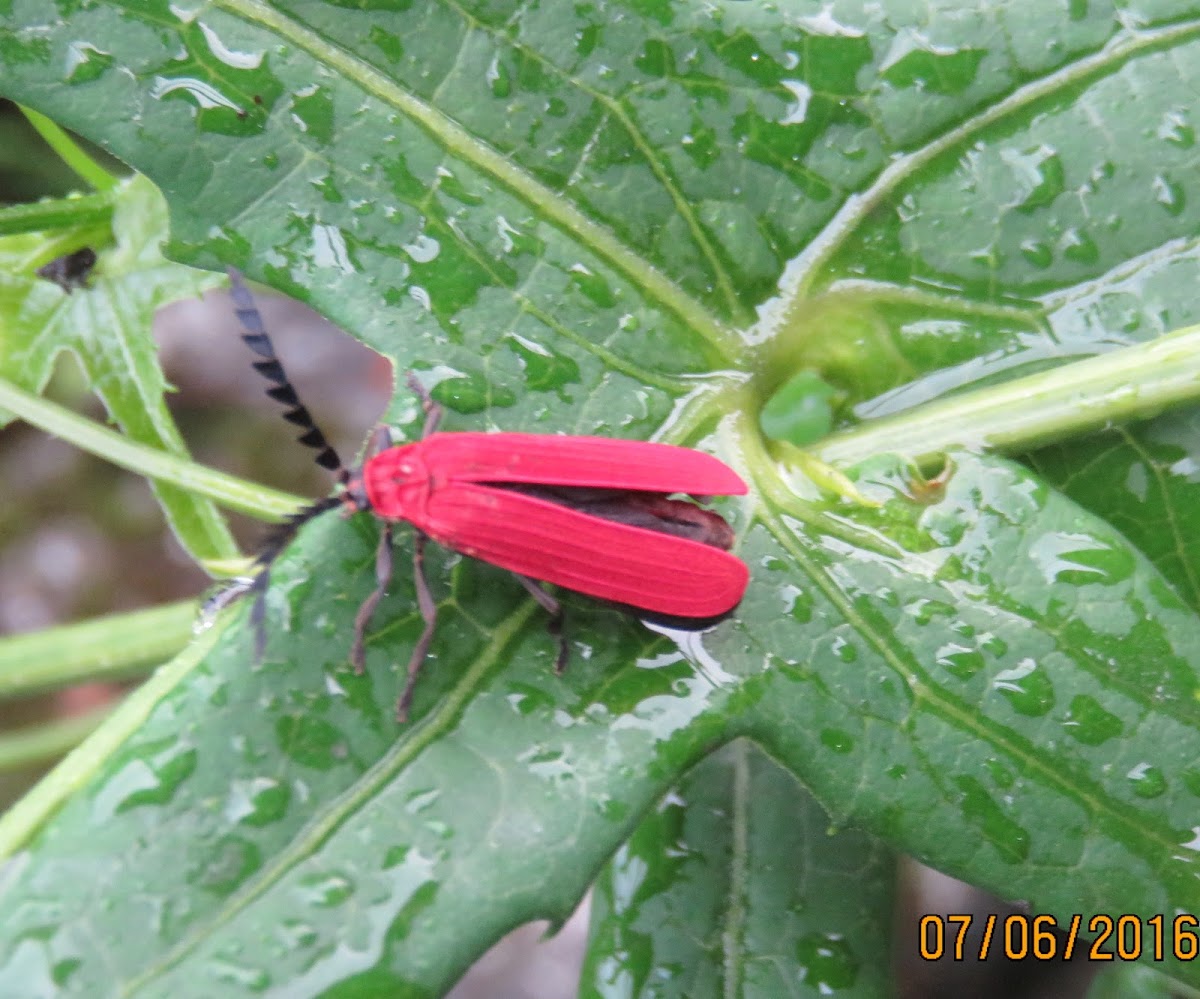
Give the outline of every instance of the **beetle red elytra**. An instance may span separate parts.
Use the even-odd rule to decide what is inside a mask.
[[[697,498],[747,493],[747,486],[733,470],[711,455],[674,445],[591,437],[518,433],[438,432],[442,411],[411,372],[407,383],[422,402],[426,420],[420,441],[393,446],[386,426],[374,431],[363,466],[349,470],[330,446],[286,376],[251,295],[237,271],[229,267],[232,297],[247,345],[262,359],[253,365],[272,385],[267,395],[290,407],[284,418],[304,430],[299,441],[317,452],[315,461],[334,474],[340,491],[299,511],[274,530],[256,557],[257,573],[245,588],[256,593],[251,615],[259,657],[265,648],[264,605],[271,564],[305,523],[326,511],[371,512],[384,523],[376,558],[376,586],[356,615],[350,658],[357,673],[364,671],[366,630],[392,576],[392,525],[403,520],[414,528],[414,573],[419,607],[425,626],[409,661],[405,686],[397,704],[397,720],[407,720],[416,679],[435,632],[436,608],[422,564],[427,539],[511,571],[550,616],[550,628],[560,641],[555,670],[561,673],[568,657],[560,604],[539,584],[546,582],[621,605],[646,618],[691,628],[704,627],[729,615],[739,603],[750,579],[746,565],[730,552],[735,532],[720,515],[676,494]]]

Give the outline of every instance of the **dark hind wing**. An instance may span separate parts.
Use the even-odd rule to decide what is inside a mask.
[[[599,517],[525,493],[473,483],[461,483],[436,490],[413,523],[440,543],[468,555],[531,578],[639,609],[666,619],[719,619],[738,605],[748,584],[748,568],[739,558],[723,549],[675,534]]]

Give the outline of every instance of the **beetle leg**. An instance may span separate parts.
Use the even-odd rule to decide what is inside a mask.
[[[414,373],[410,371],[407,376],[407,382],[411,390],[420,399],[423,410],[426,415],[426,421],[422,433],[422,437],[427,437],[435,433],[440,422],[443,412],[442,407],[433,400],[429,392],[416,377]]]
[[[396,713],[397,721],[404,724],[407,720],[417,677],[428,652],[436,626],[437,610],[424,571],[424,558],[427,536],[414,528],[413,562],[415,586],[419,610],[425,623],[425,627],[416,644],[408,665],[406,685],[397,703]]]
[[[381,424],[374,429],[366,449],[365,459],[369,460],[388,448],[392,445],[392,437],[390,428]]]
[[[254,634],[255,652],[255,664],[261,663],[264,657],[266,642],[265,614],[266,610],[266,595],[269,583],[269,566],[259,572],[248,589],[254,593],[254,601],[251,608],[250,617],[250,624]]]
[[[539,582],[529,577],[514,572],[512,574],[519,581],[535,600],[548,614],[547,630],[551,636],[557,639],[559,647],[554,668],[556,674],[561,676],[565,669],[569,651],[563,625],[564,615],[561,603],[544,590]]]
[[[392,574],[393,563],[392,542],[392,524],[384,523],[376,556],[376,587],[368,597],[364,600],[355,617],[353,640],[350,659],[356,674],[363,675],[365,668],[365,631],[376,608],[384,595]]]

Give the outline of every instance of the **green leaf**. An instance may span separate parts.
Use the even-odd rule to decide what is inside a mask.
[[[151,334],[151,321],[156,308],[179,298],[198,294],[219,282],[216,276],[166,262],[160,251],[167,229],[166,206],[157,190],[143,178],[133,178],[114,189],[112,231],[97,228],[93,222],[61,231],[52,238],[35,233],[0,238],[0,323],[6,333],[0,347],[0,377],[33,392],[43,391],[61,350],[73,351],[111,418],[129,438],[182,458],[188,453],[163,400],[166,387]],[[224,521],[211,502],[171,484],[151,483],[174,532],[193,557],[202,562],[235,556],[238,552]],[[89,244],[103,248],[89,287],[69,294],[33,273],[37,267],[58,255]],[[12,416],[0,410],[0,426]]]
[[[1178,985],[1169,978],[1144,965],[1118,964],[1103,971],[1095,978],[1092,986],[1087,993],[1087,999],[1169,999],[1178,994]]]
[[[833,411],[836,392],[815,372],[802,370],[794,376],[764,404],[760,420],[763,432],[769,438],[785,440],[794,445],[802,447],[828,435],[833,425]]]
[[[205,7],[85,5],[66,18],[34,0],[14,0],[0,15],[0,61],[5,92],[96,141],[157,183],[171,209],[171,252],[204,267],[228,262],[306,300],[405,368],[420,367],[451,409],[446,429],[499,428],[663,438],[714,449],[747,474],[752,496],[724,506],[755,577],[737,618],[705,633],[662,633],[566,594],[572,663],[559,679],[539,609],[501,571],[447,554],[429,560],[442,620],[408,728],[396,728],[391,711],[420,622],[412,581],[398,575],[370,629],[365,677],[346,663],[354,615],[370,589],[376,529],[367,519],[314,521],[278,566],[268,600],[269,654],[255,667],[243,611],[149,683],[0,832],[25,848],[5,876],[0,979],[46,995],[434,994],[501,933],[532,917],[563,918],[671,786],[721,745],[748,736],[801,781],[834,821],[1049,914],[1196,911],[1200,640],[1188,544],[1152,546],[1154,509],[1106,488],[1088,511],[1026,467],[963,452],[934,485],[913,483],[906,460],[879,457],[853,471],[866,504],[820,492],[758,438],[760,403],[799,370],[815,370],[855,415],[837,435],[866,440],[877,417],[933,409],[953,440],[983,439],[967,393],[1053,369],[1042,388],[1120,417],[1180,401],[1152,380],[1119,390],[1073,377],[1073,363],[1199,322],[1191,109],[1200,57],[1195,3],[1136,10],[935,7],[899,1],[798,12],[762,4],[466,5],[219,2]],[[1179,432],[1163,454],[1184,478],[1196,446]],[[409,439],[418,432],[417,404],[401,392],[392,416]],[[1053,463],[1057,481],[1079,481],[1083,448]],[[1191,492],[1160,490],[1166,507],[1190,516]],[[1108,436],[1117,469],[1139,438]],[[1005,444],[1016,451],[1044,440],[1033,427]],[[1164,968],[1196,984],[1194,963]]]
[[[829,818],[789,774],[743,740],[704,760],[645,819],[604,870],[593,894],[590,947],[580,995],[739,996],[779,996],[793,994],[800,985],[816,993],[886,994],[890,968],[887,942],[892,922],[894,872],[891,855],[870,837],[851,830],[830,835]]]

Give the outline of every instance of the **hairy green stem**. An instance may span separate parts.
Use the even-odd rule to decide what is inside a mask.
[[[32,203],[8,206],[0,210],[0,236],[6,236],[76,227],[110,225],[114,208],[112,198],[107,194],[91,194],[78,197],[50,199]]]
[[[166,453],[127,438],[61,406],[22,389],[0,378],[0,407],[10,410],[27,422],[86,451],[145,477],[169,483],[212,500],[224,507],[259,517],[278,519],[294,512],[306,503],[305,499],[250,483],[238,478],[200,465],[188,459]]]
[[[67,132],[48,118],[32,109],[21,107],[22,112],[43,139],[80,178],[98,192],[109,192],[117,186],[119,179],[106,170],[81,148]]]
[[[29,792],[0,817],[0,859],[10,856],[24,845],[69,797],[87,783],[112,755],[144,722],[161,701],[176,689],[182,677],[204,658],[220,634],[220,629],[213,628],[193,642],[175,659],[161,668],[124,700],[91,736],[63,759]]]
[[[110,615],[79,623],[0,639],[0,697],[23,695],[86,681],[100,681],[124,678],[167,660],[180,651],[191,638],[196,612],[195,601],[184,601],[134,612]]]
[[[1026,451],[1049,443],[1126,422],[1149,418],[1171,407],[1200,400],[1200,328],[1192,326],[1145,343],[1113,351],[1005,383],[955,395],[827,437],[811,449],[820,460],[845,467],[879,453],[901,453],[924,465],[934,463],[942,453],[956,447],[993,449],[1009,453]]]
[[[45,724],[29,726],[13,732],[0,734],[0,773],[56,759],[74,748],[96,729],[112,710],[110,705],[81,715],[69,717]]]

